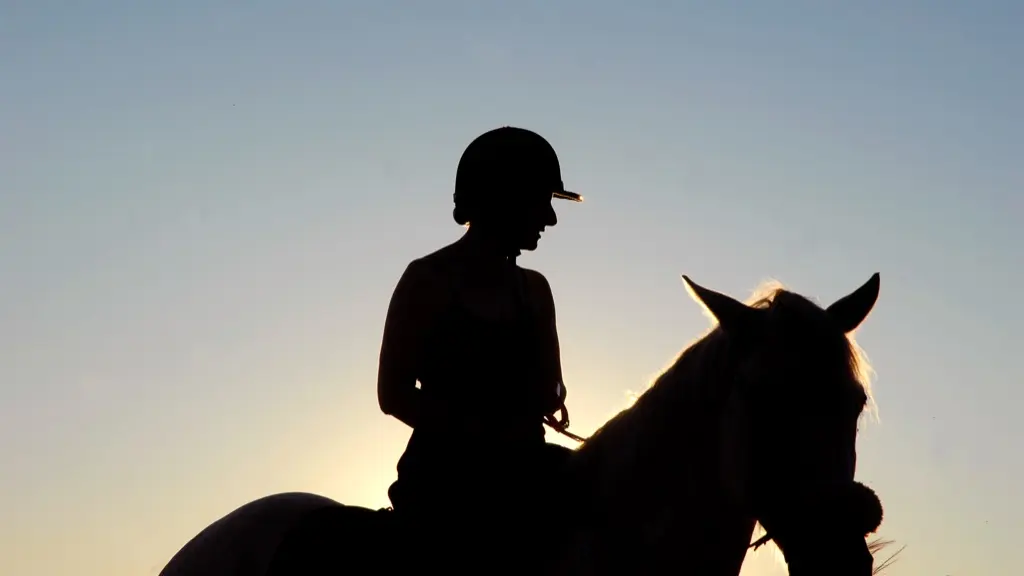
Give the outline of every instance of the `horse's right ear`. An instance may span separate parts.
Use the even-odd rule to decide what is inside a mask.
[[[718,322],[721,327],[727,332],[742,330],[751,325],[756,320],[759,311],[746,305],[741,302],[721,293],[705,288],[694,282],[687,276],[683,274],[682,278],[692,298],[704,307]]]
[[[875,273],[866,283],[852,293],[835,302],[826,309],[827,313],[837,324],[844,333],[849,333],[855,330],[866,318],[873,308],[879,296],[880,288],[880,273]]]

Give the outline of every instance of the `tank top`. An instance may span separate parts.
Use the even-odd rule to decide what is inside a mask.
[[[454,281],[450,284],[448,305],[428,333],[420,373],[418,377],[428,407],[424,414],[425,426],[459,427],[481,425],[468,417],[473,413],[483,417],[483,424],[497,436],[532,435],[538,431],[543,438],[543,415],[545,379],[543,372],[543,325],[528,300],[525,272],[518,266],[515,270],[517,284],[516,313],[509,319],[482,318],[466,307]],[[429,406],[435,404],[441,408],[436,415],[431,413]],[[436,416],[445,422],[433,421]]]
[[[516,453],[526,454],[543,447],[545,433],[542,420],[545,405],[550,404],[551,386],[544,384],[542,339],[544,326],[528,302],[525,271],[515,268],[520,294],[515,318],[504,320],[481,318],[466,307],[453,281],[449,290],[449,303],[426,336],[419,379],[424,403],[420,418],[398,465],[399,482],[416,492],[452,489],[458,478],[496,471],[494,467],[514,463]]]

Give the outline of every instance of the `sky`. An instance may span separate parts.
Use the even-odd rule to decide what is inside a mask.
[[[879,419],[861,428],[858,477],[881,496],[887,514],[880,535],[907,547],[889,575],[1019,575],[1024,500],[1015,486],[1024,471],[1024,435],[1019,290],[1023,284],[1024,76],[1024,5],[1007,1],[708,2],[582,1],[172,2],[0,0],[0,480],[0,573],[30,576],[134,576],[157,573],[178,548],[209,523],[254,498],[281,491],[313,491],[349,504],[382,507],[409,429],[378,412],[375,395],[376,358],[389,295],[407,262],[456,239],[463,231],[451,219],[453,177],[461,150],[478,134],[504,124],[536,129],[558,149],[566,185],[586,196],[585,204],[557,203],[559,222],[520,263],[543,272],[554,286],[573,429],[586,435],[619,410],[708,325],[681,285],[680,274],[742,299],[768,277],[828,304],[881,272],[881,299],[857,336],[873,363]],[[769,551],[749,555],[743,576],[785,574]]]

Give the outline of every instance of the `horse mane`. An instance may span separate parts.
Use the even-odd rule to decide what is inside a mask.
[[[645,452],[665,453],[659,450],[659,438],[650,438],[664,428],[657,423],[664,420],[716,418],[715,414],[701,413],[700,408],[707,408],[691,401],[709,397],[713,390],[701,390],[701,386],[716,386],[734,368],[729,340],[708,310],[703,308],[712,324],[705,333],[682,349],[673,362],[652,381],[644,392],[634,398],[630,405],[614,416],[577,449],[576,464],[585,467],[598,461],[609,463],[608,468],[628,473],[630,467],[614,460],[636,457],[630,452],[642,444],[647,446]],[[760,284],[745,303],[753,307],[763,309],[781,308],[789,315],[814,319],[822,316],[823,308],[802,295],[788,290],[779,281],[769,280]],[[871,392],[871,364],[851,333],[826,344],[839,347],[852,377],[864,390],[873,414],[876,409]],[[689,406],[689,412],[681,413],[672,408]]]

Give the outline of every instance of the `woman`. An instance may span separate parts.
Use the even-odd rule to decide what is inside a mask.
[[[389,306],[380,355],[377,393],[381,410],[414,428],[398,467],[398,479],[388,491],[396,515],[432,525],[428,532],[437,536],[440,525],[480,533],[479,524],[520,526],[513,516],[528,521],[536,533],[538,507],[547,505],[545,495],[556,489],[552,481],[569,451],[545,441],[544,421],[563,432],[566,424],[561,368],[553,298],[549,284],[541,273],[516,266],[516,259],[522,250],[535,250],[543,230],[557,223],[552,198],[582,201],[578,194],[564,190],[556,153],[544,138],[526,129],[502,127],[479,136],[464,151],[456,173],[454,220],[468,229],[459,241],[410,263],[398,283]],[[516,533],[489,540],[532,546],[531,534]]]

